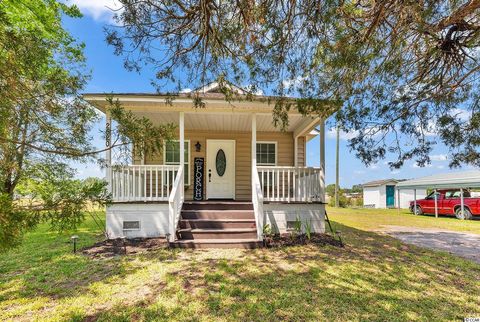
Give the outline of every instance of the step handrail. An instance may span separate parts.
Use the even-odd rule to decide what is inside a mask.
[[[176,233],[180,219],[181,210],[183,205],[184,199],[184,191],[183,187],[184,177],[184,170],[183,166],[179,166],[177,174],[175,178],[171,193],[169,199],[169,241],[173,243],[176,239]]]
[[[265,221],[263,207],[264,200],[263,193],[258,174],[257,166],[256,168],[255,164],[252,169],[252,200],[255,216],[257,231],[257,239],[262,242],[263,238],[263,233],[264,219]]]

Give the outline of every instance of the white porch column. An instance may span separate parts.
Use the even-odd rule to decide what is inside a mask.
[[[112,175],[111,162],[112,164],[111,156],[112,152],[111,151],[111,118],[110,113],[107,109],[106,112],[106,118],[105,139],[106,139],[105,144],[107,149],[106,152],[106,176],[108,192],[112,193]]]
[[[183,171],[182,181],[180,187],[181,194],[182,198],[183,201],[184,198],[184,191],[183,187],[184,183],[184,179],[185,171],[184,173],[185,155],[185,147],[184,126],[184,112],[180,112],[179,115],[179,135],[180,155],[180,164],[181,168]]]
[[[438,202],[437,189],[434,189],[434,197],[435,213],[435,217],[438,218]]]
[[[320,154],[319,152],[320,160],[320,197],[322,202],[325,202],[325,123],[324,119],[321,119],[319,123],[319,136]]]
[[[252,126],[251,130],[252,134],[251,149],[252,171],[256,166],[257,162],[256,157],[256,144],[257,140],[256,121],[256,114],[252,114],[252,122],[251,126]],[[252,174],[253,176],[253,171]]]

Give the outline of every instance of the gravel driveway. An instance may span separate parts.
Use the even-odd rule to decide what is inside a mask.
[[[401,240],[406,243],[437,250],[445,251],[474,261],[480,264],[480,235],[476,234],[436,229],[398,226],[384,226],[382,232]]]

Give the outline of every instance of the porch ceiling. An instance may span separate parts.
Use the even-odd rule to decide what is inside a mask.
[[[251,132],[251,115],[247,114],[219,113],[220,114],[196,112],[185,113],[185,130],[200,130],[223,131],[240,131]],[[172,112],[168,113],[162,112],[136,112],[135,114],[139,116],[143,116],[148,118],[157,124],[164,123],[173,123],[178,124],[178,112]],[[272,116],[271,114],[257,114],[257,131],[272,132],[281,130],[274,126]],[[289,125],[287,129],[288,132],[293,132],[307,120],[299,114],[289,116]]]

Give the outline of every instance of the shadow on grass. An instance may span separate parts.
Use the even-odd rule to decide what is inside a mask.
[[[336,228],[342,231],[346,248],[333,247],[299,246],[276,249],[265,249],[246,251],[236,258],[208,258],[199,262],[195,256],[206,254],[215,255],[214,251],[191,251],[184,253],[180,267],[168,273],[166,279],[147,285],[154,290],[148,297],[133,299],[131,303],[97,311],[91,315],[74,314],[70,317],[74,320],[97,320],[102,321],[133,320],[208,320],[213,319],[236,320],[341,320],[349,319],[390,320],[446,320],[459,319],[478,312],[480,287],[477,282],[480,277],[480,266],[449,255],[407,245],[391,237],[363,231],[335,223]]]

